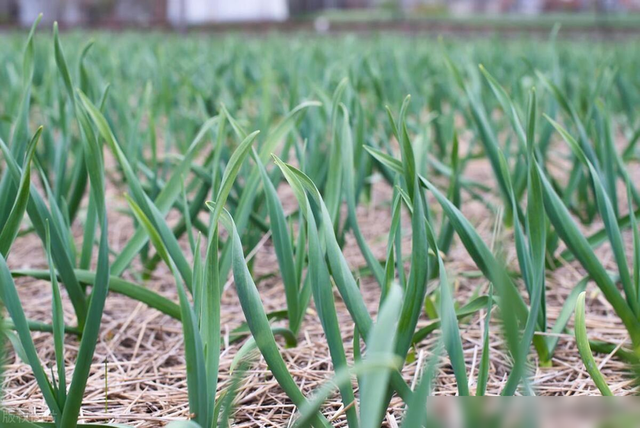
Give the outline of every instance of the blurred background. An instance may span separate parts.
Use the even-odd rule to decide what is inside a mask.
[[[44,22],[58,21],[62,27],[147,28],[159,27],[184,29],[198,27],[224,28],[235,25],[251,28],[301,29],[308,28],[318,31],[328,31],[382,29],[423,30],[448,28],[477,29],[519,26],[526,22],[531,28],[543,30],[557,22],[568,24],[570,28],[611,25],[613,29],[640,31],[640,0],[372,0],[117,0],[0,0],[0,27],[29,27],[39,13],[44,13]]]

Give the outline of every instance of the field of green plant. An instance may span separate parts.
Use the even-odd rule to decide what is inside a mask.
[[[275,415],[269,401],[278,393],[286,420],[294,426],[411,427],[438,425],[426,404],[430,395],[627,395],[635,393],[635,366],[640,359],[640,249],[639,222],[640,54],[637,40],[606,42],[565,40],[555,31],[545,40],[434,40],[387,35],[324,37],[297,35],[256,37],[164,34],[62,33],[35,25],[29,34],[0,34],[0,275],[5,401],[1,417],[11,426],[77,427],[78,421],[148,426],[171,422],[172,427],[258,426]],[[141,346],[123,341],[96,353],[107,339],[151,322],[136,314],[153,314],[178,327],[174,375],[180,378],[165,394],[181,394],[185,412],[144,422],[144,415],[85,418],[83,399],[108,410],[110,398],[129,409],[135,404],[107,391],[115,386],[101,376],[103,359],[120,370],[129,363],[123,349]],[[325,363],[313,383],[295,366],[296,354],[308,341]],[[247,378],[256,367],[264,367],[263,381],[278,383],[274,391],[243,396]],[[237,423],[248,405],[262,415],[262,422]],[[17,388],[29,388],[28,405],[9,405]],[[104,332],[105,317],[123,322],[117,334]],[[136,302],[135,310],[109,307],[112,300]],[[33,416],[28,408],[41,401],[49,410]],[[144,390],[131,393],[152,408]],[[170,351],[157,347],[157,359]],[[22,366],[30,374],[15,377]]]

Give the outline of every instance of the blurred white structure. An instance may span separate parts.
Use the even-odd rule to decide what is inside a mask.
[[[24,0],[19,3],[19,9],[18,17],[20,25],[24,27],[28,27],[32,25],[37,16],[41,13],[43,14],[43,21],[46,23],[52,22],[58,7],[58,2],[55,0]]]
[[[39,13],[43,13],[43,23],[50,23],[55,20],[67,25],[80,25],[130,23],[152,24],[167,23],[178,26],[200,25],[210,23],[234,22],[285,21],[289,16],[288,0],[0,0],[1,10],[15,18],[20,25],[27,27],[31,25]]]
[[[289,17],[287,0],[168,0],[167,15],[168,21],[175,25],[193,25],[220,22],[274,21],[283,21]]]
[[[526,15],[534,15],[538,14],[543,10],[544,4],[543,0],[520,0],[518,1],[520,12]]]

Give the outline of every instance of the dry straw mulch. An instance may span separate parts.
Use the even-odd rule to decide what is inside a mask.
[[[112,293],[107,300],[92,373],[86,390],[82,414],[83,422],[117,422],[139,427],[154,427],[188,417],[187,393],[181,324],[135,301]],[[234,421],[237,427],[284,427],[291,423],[295,408],[282,392],[260,358],[248,371],[240,389]],[[562,334],[551,368],[540,368],[532,351],[533,385],[539,395],[593,395],[598,393],[582,365],[572,334]],[[332,366],[322,329],[312,304],[300,333],[298,347],[282,350],[287,365],[302,391],[308,393],[332,376]],[[10,354],[3,383],[4,406],[13,412],[40,421],[51,419],[28,366]],[[372,202],[359,208],[362,227],[375,254],[384,257],[389,221],[389,202],[392,190],[379,180],[374,186]],[[270,240],[263,240],[254,250],[256,278],[263,277],[257,284],[267,311],[282,309],[286,306],[283,288],[277,273],[277,261]],[[626,331],[593,283],[588,288],[588,307],[587,322],[590,338],[621,344],[628,342]],[[450,276],[455,282],[457,302],[465,303],[475,291],[486,292],[488,284],[475,274],[477,269],[459,242],[455,242],[445,262]],[[547,277],[547,306],[550,326],[554,322],[568,293],[584,274],[578,264],[571,262]],[[495,216],[480,203],[470,200],[463,203],[463,211],[480,230],[485,242],[505,245],[504,249],[511,264],[517,266],[513,252],[511,230],[502,230],[494,237]],[[32,319],[50,321],[51,295],[49,283],[20,277],[17,282],[26,313]],[[472,392],[475,387],[485,313],[481,312],[460,325]],[[133,231],[130,219],[113,209],[124,205],[121,191],[111,184],[108,193],[110,212],[110,246],[117,254]],[[491,330],[490,395],[499,393],[509,371],[510,359],[503,347],[499,324],[494,322]],[[17,239],[9,259],[11,268],[44,268],[46,264],[40,241],[33,234]],[[595,356],[615,395],[634,394],[633,382],[626,374],[625,365],[609,355]],[[222,298],[222,329],[225,336],[244,320],[231,280]],[[177,301],[173,279],[166,267],[160,266],[143,285]],[[416,378],[416,369],[429,357],[437,332],[416,349],[414,361],[406,365],[403,374],[410,383]],[[435,387],[435,395],[453,395],[457,392],[454,376],[443,356]],[[221,357],[219,390],[228,386],[230,363],[242,343],[228,345],[225,340]],[[336,299],[347,354],[352,355],[353,324],[337,292]],[[49,334],[33,333],[42,362],[48,366],[54,365],[53,340]],[[493,179],[487,161],[475,161],[464,174],[471,179],[491,183]],[[379,296],[378,286],[367,277],[362,279],[362,292],[373,316],[376,312]],[[323,409],[337,426],[346,426],[339,398],[335,397]],[[349,235],[345,251],[353,268],[365,265],[353,238]],[[67,371],[70,376],[78,346],[77,338],[69,336],[66,341]],[[402,403],[396,398],[385,423],[392,427],[397,424]],[[293,210],[296,206],[289,189],[282,185],[280,191],[286,209]],[[598,252],[606,267],[615,268],[610,250],[605,244]],[[72,307],[68,304],[65,309],[67,322],[74,323]],[[410,251],[410,230],[405,235],[406,254]],[[83,230],[78,224],[77,233],[80,238]],[[423,315],[421,326],[429,321]],[[134,265],[130,271],[135,272],[140,266]]]

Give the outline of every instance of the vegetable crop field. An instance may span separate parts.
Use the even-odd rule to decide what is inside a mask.
[[[565,39],[557,27],[545,38],[440,39],[386,34],[357,35],[268,34],[261,36],[155,33],[60,32],[35,23],[30,33],[0,34],[0,280],[2,356],[1,426],[70,428],[75,426],[182,427],[441,427],[428,397],[450,395],[635,395],[640,371],[640,162],[640,41]],[[484,409],[468,406],[461,416],[477,422]]]

